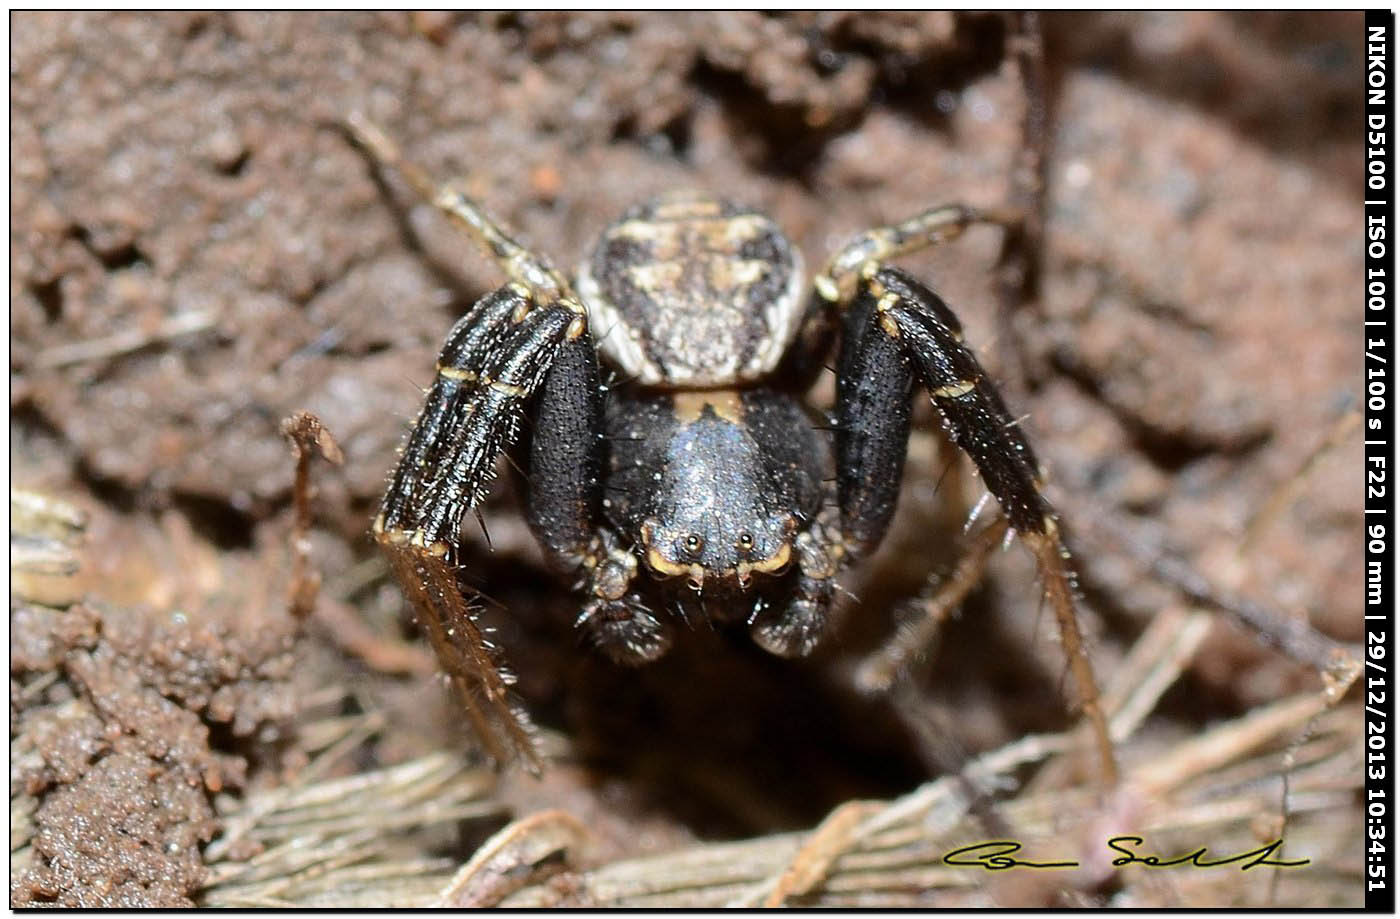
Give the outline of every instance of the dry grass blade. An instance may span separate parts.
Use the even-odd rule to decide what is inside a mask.
[[[150,328],[135,328],[108,336],[51,347],[39,353],[33,362],[37,368],[57,368],[125,355],[175,338],[200,332],[213,328],[220,317],[213,311],[193,311],[166,318]]]
[[[1127,770],[1112,812],[1105,816],[1091,791],[1064,789],[1017,796],[998,804],[998,812],[1029,852],[1075,858],[1082,866],[1074,872],[1054,872],[1054,889],[1024,883],[1027,874],[948,866],[941,860],[951,849],[987,838],[956,780],[943,778],[885,805],[860,804],[878,810],[853,828],[846,825],[852,810],[838,809],[814,834],[781,834],[742,842],[705,845],[665,855],[621,861],[580,873],[572,879],[575,896],[601,907],[715,907],[801,893],[802,906],[1041,906],[1057,904],[1064,889],[1097,887],[1119,871],[1117,905],[1267,905],[1269,887],[1237,872],[1183,871],[1168,882],[1135,866],[1114,868],[1106,840],[1119,832],[1140,835],[1162,853],[1188,851],[1208,841],[1212,852],[1231,853],[1258,849],[1262,815],[1277,814],[1281,751],[1286,741],[1326,707],[1324,697],[1312,692],[1219,726],[1192,743]],[[1346,903],[1347,882],[1358,903],[1360,886],[1350,874],[1346,810],[1337,806],[1360,786],[1356,749],[1358,720],[1351,711],[1332,711],[1316,721],[1313,738],[1299,749],[1292,784],[1288,858],[1310,860],[1307,872],[1284,868],[1276,904]],[[981,758],[966,771],[1006,785],[1015,769],[1069,748],[1069,736],[1025,739]],[[535,907],[558,904],[558,894],[548,885],[532,884],[501,901],[504,907]],[[810,862],[821,870],[796,872],[804,881],[779,888],[778,878],[794,878],[794,866]]]
[[[784,870],[776,877],[760,900],[762,905],[770,908],[784,905],[790,898],[804,896],[821,883],[828,874],[835,858],[849,849],[855,829],[870,815],[883,809],[883,805],[874,802],[852,801],[836,809],[815,829]]]
[[[1306,693],[1254,711],[1221,727],[1178,745],[1172,752],[1134,771],[1133,781],[1144,795],[1152,797],[1182,786],[1198,776],[1226,766],[1287,731],[1301,729],[1330,705],[1325,693]]]
[[[1077,748],[1076,733],[1026,737],[971,762],[959,776],[942,777],[890,803],[854,802],[841,806],[810,834],[783,834],[603,865],[571,878],[571,897],[600,907],[702,907],[759,903],[831,907],[1064,905],[1065,890],[1099,888],[1115,880],[1122,905],[1353,905],[1360,889],[1348,860],[1352,808],[1346,806],[1360,783],[1356,712],[1334,708],[1356,673],[1350,669],[1315,691],[1245,714],[1194,739],[1157,749],[1146,739],[1124,748],[1130,766],[1110,799],[1071,783],[1017,782],[1024,769]],[[1131,739],[1164,692],[1179,677],[1209,632],[1212,616],[1173,608],[1157,617],[1132,650],[1104,701],[1118,743]],[[1165,876],[1134,866],[1115,866],[1107,840],[1120,833],[1141,836],[1159,852],[1179,854],[1209,841],[1211,852],[1244,853],[1283,836],[1286,824],[1290,859],[1309,859],[1307,874],[1276,868],[1270,884],[1222,871]],[[1013,872],[997,874],[943,863],[948,851],[988,837],[968,788],[998,789],[1011,795],[995,805],[997,815],[1029,852],[1073,858],[1082,866],[1072,872],[1054,872],[1054,885]],[[550,885],[532,884],[503,899],[503,906],[557,906],[561,897]],[[1287,771],[1287,820],[1279,795]]]
[[[573,861],[586,836],[586,830],[578,820],[563,811],[553,810],[535,814],[510,824],[488,840],[440,893],[436,905],[451,908],[478,908],[497,905],[504,897],[527,884],[558,873]]]
[[[77,598],[69,579],[81,568],[80,549],[88,523],[86,512],[62,500],[38,493],[12,487],[10,491],[10,558],[11,598],[61,605]]]
[[[372,713],[365,716],[349,719],[331,719],[308,726],[307,733],[311,738],[334,735],[335,739],[328,742],[318,755],[293,782],[247,800],[239,811],[225,817],[223,834],[211,843],[205,852],[206,862],[217,862],[231,851],[268,815],[286,806],[290,799],[303,800],[304,789],[342,756],[375,734],[382,726],[382,716]]]
[[[1214,617],[1199,611],[1188,613],[1178,608],[1168,608],[1153,618],[1149,627],[1139,638],[1119,670],[1105,698],[1105,709],[1111,713],[1110,730],[1115,741],[1122,742],[1133,734],[1155,707],[1161,696],[1176,680],[1206,639]]]
[[[453,833],[460,820],[498,816],[502,808],[488,797],[495,780],[489,769],[443,752],[388,768],[320,782],[303,782],[250,797],[225,818],[226,825],[239,827],[239,838],[260,843],[263,851],[245,860],[233,861],[228,835],[210,847],[210,879],[201,899],[204,905],[232,907],[353,906],[428,906],[448,879],[455,864],[449,859],[424,855],[423,832],[436,828]],[[313,764],[339,758],[343,750],[331,749]],[[346,737],[364,738],[355,731]]]

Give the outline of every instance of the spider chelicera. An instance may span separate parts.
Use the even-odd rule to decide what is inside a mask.
[[[375,127],[356,115],[347,124],[355,140],[382,165],[396,167],[417,191],[468,232],[510,280],[477,302],[448,332],[425,403],[404,447],[373,528],[487,748],[498,759],[535,754],[524,716],[507,699],[508,676],[479,627],[455,575],[460,526],[489,490],[498,456],[515,442],[528,418],[527,517],[535,536],[558,567],[576,577],[583,601],[577,623],[611,659],[633,665],[660,658],[684,622],[742,623],[760,646],[785,658],[807,655],[823,637],[843,570],[873,551],[886,532],[898,497],[916,387],[929,393],[951,440],[970,456],[1003,513],[990,541],[1013,529],[1036,556],[1108,774],[1113,761],[1090,667],[1078,631],[1065,552],[1032,448],[962,336],[959,321],[937,294],[888,260],[958,236],[975,222],[1006,223],[1010,218],[956,205],[930,209],[909,220],[856,235],[829,260],[807,291],[800,253],[766,215],[700,192],[670,195],[639,205],[604,230],[573,285],[545,258],[520,245],[468,195],[452,186],[436,187]],[[802,401],[838,336],[836,417],[827,420]],[[601,383],[599,354],[628,381],[608,389]]]

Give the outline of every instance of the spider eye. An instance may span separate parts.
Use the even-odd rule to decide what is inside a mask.
[[[702,550],[704,546],[704,539],[699,534],[691,533],[682,539],[682,545],[686,553],[692,556],[698,555]]]
[[[746,531],[739,534],[737,542],[737,545],[740,550],[747,553],[752,550],[754,543],[754,538],[752,534]]]

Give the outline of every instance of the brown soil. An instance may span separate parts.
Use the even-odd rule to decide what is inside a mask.
[[[220,800],[280,782],[306,760],[297,725],[342,706],[385,712],[388,725],[344,767],[368,768],[448,745],[471,744],[440,685],[408,650],[391,664],[344,650],[355,642],[320,614],[299,637],[285,610],[292,459],[278,423],[298,409],[316,412],[345,450],[344,467],[319,469],[313,554],[325,577],[324,601],[394,649],[416,638],[365,531],[446,329],[469,304],[501,281],[496,270],[398,183],[385,188],[335,123],[354,110],[379,123],[435,176],[460,179],[537,249],[571,265],[602,226],[635,201],[676,185],[704,185],[767,208],[815,263],[847,234],[943,200],[995,205],[1005,198],[1025,103],[1001,16],[931,14],[19,14],[12,18],[11,459],[15,484],[69,501],[91,515],[76,582],[28,584],[11,598],[12,835],[31,843],[12,877],[12,903],[175,906],[197,903]],[[1057,487],[1070,536],[1095,502],[1152,527],[1211,581],[1348,641],[1360,640],[1361,439],[1345,420],[1359,407],[1360,177],[1359,14],[1048,15],[1045,19],[1055,124],[1040,298],[1003,327],[992,277],[1002,239],[989,229],[905,263],[939,287],[993,371],[1006,380]],[[701,635],[655,668],[621,673],[589,655],[569,630],[577,601],[550,575],[515,509],[518,482],[497,489],[485,513],[494,553],[466,526],[468,576],[485,592],[528,708],[570,741],[572,764],[542,783],[511,776],[500,792],[517,814],[558,805],[587,820],[615,856],[664,847],[697,836],[736,836],[811,825],[847,798],[895,795],[929,775],[931,753],[887,703],[856,698],[841,674],[892,628],[893,604],[957,557],[958,527],[980,486],[960,471],[932,490],[948,461],[931,434],[916,437],[897,529],[860,580],[861,610],[813,660],[787,664],[723,636]],[[940,643],[923,703],[953,750],[977,750],[1066,723],[1060,657],[1025,553],[1007,552]],[[1317,682],[1315,675],[1224,623],[1157,718],[1177,735]],[[1079,554],[1099,670],[1108,675],[1149,616],[1177,597],[1112,551]]]

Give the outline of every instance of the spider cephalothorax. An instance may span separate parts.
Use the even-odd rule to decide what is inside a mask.
[[[437,374],[392,479],[374,528],[440,653],[469,700],[469,713],[496,753],[506,752],[496,732],[529,750],[521,722],[505,703],[505,681],[461,594],[452,564],[463,518],[478,505],[493,478],[495,462],[529,420],[527,513],[535,535],[560,568],[575,575],[583,598],[577,623],[607,655],[627,664],[654,660],[669,647],[678,627],[697,618],[746,626],[756,642],[776,655],[805,656],[823,636],[842,571],[874,549],[885,533],[897,499],[916,388],[929,393],[951,439],[971,456],[1012,529],[1034,550],[1063,629],[1075,628],[1063,550],[1032,449],[963,338],[957,318],[934,292],[887,260],[955,236],[988,216],[961,206],[942,207],[855,237],[828,261],[806,297],[800,254],[769,217],[702,193],[674,194],[637,206],[604,230],[572,286],[543,258],[515,243],[472,199],[451,187],[435,190],[378,131],[359,120],[351,128],[379,160],[398,166],[424,195],[473,234],[510,280],[479,301],[452,329],[438,359]],[[839,336],[835,418],[825,418],[802,402],[811,374],[833,347],[833,332]],[[1087,708],[1098,716],[1087,662],[1075,662]],[[603,390],[599,353],[628,382]]]

